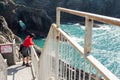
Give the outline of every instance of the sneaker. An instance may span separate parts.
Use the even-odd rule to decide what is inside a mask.
[[[27,63],[26,62],[26,67],[31,67],[31,65],[30,65]]]
[[[26,65],[24,61],[22,65],[23,66],[25,66]]]

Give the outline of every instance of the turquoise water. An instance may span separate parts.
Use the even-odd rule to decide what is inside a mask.
[[[45,41],[45,39],[40,39],[42,38],[38,39],[33,39],[34,43],[41,48],[43,48]]]
[[[101,28],[93,28],[92,35],[92,55],[98,60],[112,72],[119,78],[120,78],[120,29],[119,27],[115,27],[108,25],[101,25]],[[84,46],[84,27],[79,25],[80,24],[68,24],[64,25],[61,25],[61,28],[68,34],[76,41],[82,46]],[[40,39],[42,40],[34,40],[37,45],[41,47],[45,46],[44,45],[45,39]]]
[[[118,77],[120,78],[120,29],[119,27],[115,27],[108,25],[101,25],[101,27],[99,28],[93,28],[92,33],[92,55],[98,60],[112,72]],[[76,41],[82,46],[84,47],[84,26],[80,26],[79,24],[70,24],[66,25],[63,25],[60,27]]]

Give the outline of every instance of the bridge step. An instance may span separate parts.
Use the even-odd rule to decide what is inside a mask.
[[[8,67],[7,72],[7,80],[33,80],[32,70],[31,67],[22,66],[22,62],[17,62],[16,65],[15,65]]]

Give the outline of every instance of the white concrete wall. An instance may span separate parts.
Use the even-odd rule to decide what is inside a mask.
[[[4,60],[0,52],[0,80],[7,80],[7,65]]]

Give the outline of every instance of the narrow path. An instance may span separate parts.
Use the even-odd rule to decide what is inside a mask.
[[[17,64],[12,66],[8,67],[7,72],[7,80],[35,80],[33,78],[32,71],[31,67],[22,66],[22,62],[17,62]]]

